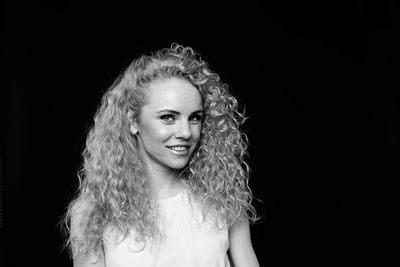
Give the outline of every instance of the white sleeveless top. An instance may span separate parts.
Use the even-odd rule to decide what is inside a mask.
[[[163,239],[152,246],[147,242],[146,247],[134,240],[134,235],[129,235],[126,239],[121,242],[115,230],[111,228],[106,228],[104,235],[104,247],[106,267],[135,267],[133,266],[145,267],[230,267],[227,252],[229,245],[228,230],[226,227],[220,230],[213,226],[211,218],[203,222],[200,206],[189,200],[187,191],[185,189],[180,193],[172,197],[158,201],[160,215],[158,222],[160,229],[163,234]]]

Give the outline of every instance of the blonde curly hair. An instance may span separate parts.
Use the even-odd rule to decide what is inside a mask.
[[[94,125],[89,132],[83,154],[84,163],[78,175],[79,181],[78,193],[69,206],[63,221],[67,236],[67,245],[74,258],[84,255],[91,250],[98,256],[102,255],[103,231],[108,224],[116,227],[126,237],[132,228],[137,233],[136,241],[156,240],[159,235],[159,230],[152,216],[155,212],[150,202],[148,180],[144,163],[139,152],[137,139],[131,134],[129,128],[130,122],[139,117],[141,108],[146,101],[145,92],[150,83],[165,78],[176,77],[187,80],[197,88],[202,97],[204,112],[200,141],[188,164],[180,173],[180,179],[185,180],[191,190],[191,194],[201,200],[204,216],[213,211],[223,220],[227,228],[239,219],[248,219],[251,223],[257,220],[256,210],[251,204],[253,196],[248,184],[249,176],[249,168],[245,160],[248,144],[246,135],[239,130],[239,126],[246,120],[244,114],[238,111],[238,101],[229,93],[228,87],[191,48],[172,43],[171,48],[163,49],[149,55],[144,55],[133,61],[103,96],[100,106],[94,117]],[[78,224],[83,230],[80,235],[73,235],[70,228],[71,218],[76,213],[80,214]]]

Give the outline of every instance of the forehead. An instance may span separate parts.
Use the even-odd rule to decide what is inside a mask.
[[[151,83],[146,93],[146,103],[143,107],[143,109],[171,109],[179,111],[190,111],[195,110],[202,109],[202,101],[200,93],[196,87],[186,80],[179,78],[167,78]]]

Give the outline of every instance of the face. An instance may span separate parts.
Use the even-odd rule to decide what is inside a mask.
[[[185,80],[177,78],[169,78],[152,83],[146,92],[146,104],[142,107],[140,117],[131,125],[131,132],[137,136],[140,150],[148,164],[149,168],[154,168],[164,170],[179,170],[185,167],[189,160],[198,143],[200,138],[203,113],[202,100],[199,92],[191,83]]]

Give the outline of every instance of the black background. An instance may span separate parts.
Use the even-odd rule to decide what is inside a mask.
[[[251,185],[255,194],[264,204],[255,203],[264,220],[252,227],[252,241],[261,266],[282,265],[286,263],[325,265],[332,263],[365,263],[398,260],[399,195],[400,191],[399,136],[398,43],[398,4],[394,1],[298,2],[281,1],[280,4],[233,4],[225,6],[198,2],[193,5],[172,3],[156,6],[95,5],[90,7],[56,4],[3,4],[1,28],[1,100],[2,218],[2,255],[4,266],[72,266],[66,252],[62,250],[63,238],[57,225],[77,185],[76,173],[79,168],[85,138],[101,96],[121,71],[135,58],[143,54],[168,46],[173,42],[193,47],[229,85],[249,118],[243,128],[250,140]]]

